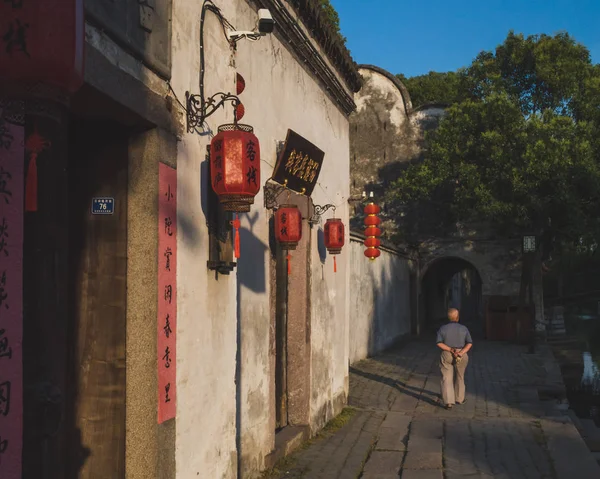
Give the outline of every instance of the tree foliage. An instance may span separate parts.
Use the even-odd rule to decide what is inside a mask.
[[[318,4],[319,4],[322,11],[327,22],[335,33],[338,34],[344,43],[346,42],[346,38],[341,34],[339,14],[330,2],[329,0],[318,0]]]
[[[552,238],[564,244],[595,243],[600,231],[599,213],[600,189],[600,68],[591,63],[589,51],[567,34],[523,36],[512,33],[492,52],[480,52],[471,65],[457,74],[457,101],[448,110],[439,127],[427,136],[428,150],[424,161],[410,166],[394,184],[388,196],[390,200],[406,205],[414,212],[432,206],[447,220],[466,223],[486,220],[503,233],[519,234],[527,231],[543,234],[546,240]]]
[[[421,75],[408,78],[401,74],[396,75],[408,89],[411,99],[414,108],[427,104],[435,103],[450,104],[460,101],[460,96],[461,92],[460,85],[460,74],[457,72],[434,72],[432,71],[424,75]]]

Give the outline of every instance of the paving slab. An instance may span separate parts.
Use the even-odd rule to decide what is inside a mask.
[[[399,429],[387,427],[380,428],[379,433],[378,440],[376,444],[376,450],[404,451],[407,449],[405,441],[408,433],[408,424],[407,427]]]
[[[440,468],[440,470],[406,470],[402,471],[401,479],[443,479],[444,477],[443,472]]]
[[[279,477],[289,479],[390,479],[399,477],[407,479],[501,478],[600,479],[600,468],[568,416],[565,407],[555,407],[547,391],[558,391],[560,379],[553,359],[543,347],[539,354],[528,354],[526,347],[504,343],[478,341],[472,351],[466,373],[467,403],[446,411],[439,403],[439,353],[431,341],[413,341],[379,356],[365,360],[351,367],[348,402],[359,410],[351,421],[332,436],[315,441],[311,446],[295,455],[295,461]]]
[[[407,451],[407,453],[403,465],[404,470],[436,469],[442,469],[443,465],[441,452],[428,452],[419,450]]]
[[[595,479],[600,478],[600,467],[591,454],[582,438],[568,417],[561,418],[541,419],[541,426],[547,441],[548,451],[552,459],[558,479],[569,479],[573,478],[582,479]]]
[[[379,475],[393,475],[398,476],[404,455],[402,452],[394,451],[379,451],[375,450],[371,454],[364,468],[364,474]]]

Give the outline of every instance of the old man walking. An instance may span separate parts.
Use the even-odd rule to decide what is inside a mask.
[[[441,327],[437,333],[437,346],[442,350],[440,358],[440,368],[442,376],[441,385],[442,399],[446,409],[451,409],[454,404],[463,404],[465,401],[465,388],[464,377],[469,358],[467,353],[472,348],[472,340],[471,335],[467,327],[458,323],[459,319],[459,311],[452,307],[448,312],[449,323]]]

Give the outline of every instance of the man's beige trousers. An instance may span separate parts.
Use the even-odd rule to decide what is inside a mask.
[[[447,351],[442,351],[440,358],[440,369],[442,374],[441,385],[442,398],[444,405],[459,403],[463,402],[465,398],[465,389],[464,376],[468,361],[468,355],[464,354],[461,361],[457,364],[454,361],[453,354]]]

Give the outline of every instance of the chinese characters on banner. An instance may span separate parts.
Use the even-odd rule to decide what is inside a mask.
[[[177,214],[177,173],[175,169],[159,162],[159,187],[158,210],[159,223],[158,246],[158,374],[159,401],[158,410],[158,423],[174,418],[176,411],[176,326],[177,304],[176,290]]]
[[[0,478],[5,479],[21,479],[21,463],[23,416],[22,402],[23,388],[22,353],[22,294],[23,228],[24,148],[24,127],[6,122],[0,118]]]
[[[45,83],[73,93],[83,84],[84,33],[84,21],[83,0],[40,1],[36,0],[0,0],[0,70],[3,74],[0,80],[20,85],[24,83]]]

